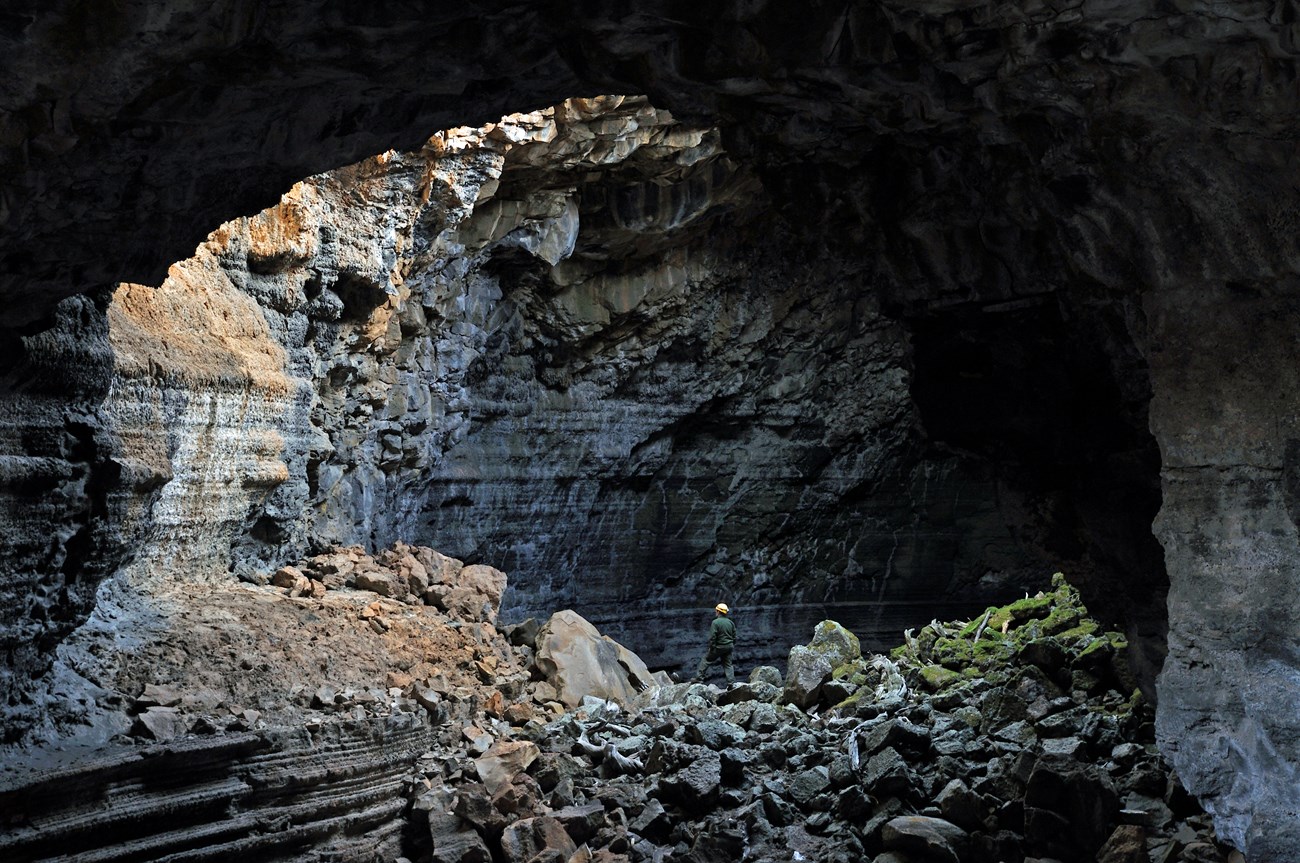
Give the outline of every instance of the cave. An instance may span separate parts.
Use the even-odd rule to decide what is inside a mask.
[[[290,723],[294,707],[231,679],[293,677],[296,699],[331,660],[319,615],[257,600],[278,569],[351,546],[375,555],[407,542],[510,575],[500,615],[513,624],[571,607],[661,671],[687,673],[699,654],[698,618],[724,599],[753,636],[744,663],[778,665],[820,620],[836,619],[880,651],[934,619],[977,618],[984,609],[1049,590],[1061,571],[1102,623],[1126,634],[1134,680],[1152,706],[1159,753],[1213,820],[1217,838],[1253,861],[1290,860],[1300,851],[1296,798],[1296,441],[1294,333],[1297,318],[1296,29],[1294,4],[1125,3],[1048,6],[757,3],[530,6],[493,2],[433,12],[396,5],[150,5],[132,1],[101,9],[61,2],[6,11],[0,188],[0,580],[6,794],[54,804],[68,783],[99,770],[132,729],[131,700],[166,676],[241,689],[244,708]],[[297,752],[292,731],[246,731],[210,741],[204,777],[256,751]],[[365,842],[333,844],[324,826],[266,860],[320,851],[363,860]],[[418,757],[423,731],[397,723],[383,733]],[[156,747],[160,775],[188,758],[180,743]],[[354,731],[331,724],[315,738],[348,751]],[[126,837],[118,854],[151,860],[146,839]],[[381,845],[402,845],[389,817]]]

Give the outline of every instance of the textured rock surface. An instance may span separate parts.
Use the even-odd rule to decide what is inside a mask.
[[[773,233],[759,249],[738,213],[761,207],[764,191],[721,150],[717,130],[682,124],[638,98],[580,100],[485,127],[441,132],[414,154],[390,153],[295,186],[274,209],[221,227],[157,289],[123,284],[108,305],[111,382],[99,411],[113,469],[130,478],[124,514],[110,521],[114,531],[142,537],[120,576],[136,590],[253,576],[309,549],[341,542],[383,546],[399,536],[426,537],[462,558],[486,560],[515,571],[514,615],[573,604],[662,664],[680,664],[698,640],[690,628],[660,625],[707,588],[750,604],[748,661],[776,660],[784,651],[781,635],[833,604],[869,597],[859,614],[880,616],[887,602],[969,596],[1023,582],[1032,561],[1057,554],[1043,536],[1014,537],[1007,526],[1018,514],[980,491],[983,468],[942,453],[919,459],[911,443],[905,328],[884,316],[842,259],[805,261],[793,233],[762,216]],[[1013,486],[1001,495],[1034,508],[1033,491]]]
[[[555,613],[540,630],[536,644],[538,667],[556,689],[559,701],[570,707],[577,707],[588,695],[626,705],[634,702],[639,694],[654,682],[653,676],[640,658],[623,646],[601,634],[595,627],[574,612],[565,610]]]
[[[1288,3],[1141,2],[1074,6],[885,3],[844,7],[771,2],[730,6],[537,7],[487,3],[434,15],[344,11],[309,3],[269,9],[170,3],[164,14],[141,3],[16,5],[3,21],[0,290],[5,306],[1,482],[6,701],[39,717],[25,682],[90,610],[100,580],[124,566],[142,583],[257,569],[273,547],[305,548],[310,528],[350,542],[370,540],[365,488],[396,522],[411,518],[382,462],[420,461],[397,440],[371,447],[324,396],[316,413],[286,312],[264,318],[284,365],[213,269],[212,302],[158,292],[159,308],[223,309],[231,315],[221,342],[167,354],[180,366],[213,348],[211,369],[108,372],[102,288],[119,280],[154,283],[220,220],[270,204],[294,179],[401,144],[413,148],[434,129],[546,104],[576,92],[645,92],[681,117],[721,124],[729,153],[759,178],[792,243],[764,219],[749,222],[766,243],[714,236],[700,246],[723,261],[737,299],[691,323],[763,320],[770,305],[778,332],[762,349],[710,352],[708,339],[668,341],[662,357],[694,375],[696,359],[762,370],[739,391],[718,383],[680,393],[632,374],[612,377],[634,403],[659,390],[652,413],[704,398],[663,455],[663,436],[636,453],[667,482],[649,484],[653,530],[617,549],[655,538],[643,561],[686,559],[710,577],[667,579],[673,597],[730,586],[739,534],[782,539],[741,553],[746,576],[786,578],[784,559],[820,562],[774,589],[783,602],[843,599],[831,577],[848,572],[874,590],[898,572],[957,570],[1015,582],[1020,562],[1043,554],[1091,563],[1105,594],[1134,611],[1133,634],[1162,637],[1163,561],[1147,527],[1162,502],[1154,481],[1163,458],[1164,502],[1157,528],[1171,576],[1172,664],[1162,681],[1162,738],[1196,791],[1218,800],[1224,830],[1262,859],[1297,837],[1272,788],[1291,787],[1292,712],[1271,707],[1294,701],[1293,558],[1290,347],[1297,254],[1295,174],[1295,9]],[[869,442],[840,451],[834,421],[810,441],[778,408],[810,359],[796,349],[848,308],[851,321],[815,376],[831,393],[868,388]],[[793,487],[844,486],[809,508],[801,494],[744,495],[714,542],[698,535],[698,500],[726,493],[684,470],[756,443],[791,447],[755,469],[800,467]],[[530,426],[504,391],[528,376],[486,373],[524,360],[483,327],[461,333],[485,362],[466,371],[495,382],[474,397],[507,413],[474,412],[517,463],[542,464],[552,449],[518,447],[511,433]],[[382,267],[359,249],[324,336],[381,344],[355,310],[390,302]],[[553,507],[612,516],[608,534],[627,537],[627,516],[602,474],[553,484]],[[538,596],[593,568],[594,555],[566,562],[559,543],[510,553]],[[484,502],[493,482],[446,476],[430,520],[450,530],[476,526],[458,501]],[[581,370],[586,342],[547,335],[531,358],[560,377]],[[304,525],[285,515],[311,498],[311,468],[345,486]],[[252,296],[298,258],[258,252],[248,231]],[[763,280],[794,286],[803,305],[771,303]],[[376,389],[369,364],[326,371]],[[552,317],[570,334],[587,320],[557,302]],[[524,230],[518,248],[552,255],[545,235]],[[516,508],[510,518],[542,537],[551,525]],[[851,534],[863,540],[855,552],[808,538]],[[892,475],[878,459],[898,446],[911,454]],[[288,284],[269,290],[263,309],[295,301]],[[847,414],[834,402],[813,414],[827,421]],[[164,445],[150,423],[175,423]],[[485,556],[497,539],[473,532]]]

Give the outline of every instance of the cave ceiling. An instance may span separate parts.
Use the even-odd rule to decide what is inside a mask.
[[[0,343],[6,522],[5,640],[13,661],[3,680],[13,702],[95,604],[97,586],[161,529],[138,515],[190,481],[175,453],[221,402],[190,398],[149,352],[148,325],[190,314],[166,292],[207,259],[229,284],[292,270],[293,255],[221,257],[244,240],[220,226],[277,205],[296,182],[391,152],[420,153],[433,133],[607,93],[644,97],[658,121],[710,136],[710,171],[689,179],[712,202],[688,230],[633,248],[648,272],[707,272],[673,308],[690,308],[664,351],[636,371],[582,355],[524,313],[485,315],[480,346],[518,377],[464,367],[479,407],[537,390],[596,393],[595,402],[663,400],[659,427],[620,455],[628,473],[564,478],[594,514],[619,511],[605,495],[640,495],[643,468],[668,464],[657,510],[633,513],[669,543],[638,546],[642,572],[663,561],[708,583],[721,546],[792,535],[784,550],[865,585],[876,581],[845,561],[869,561],[883,572],[955,555],[972,561],[959,589],[1008,562],[1005,547],[1036,548],[1033,565],[1087,558],[1093,597],[1151,648],[1144,677],[1151,684],[1167,642],[1158,721],[1163,747],[1193,791],[1214,799],[1220,834],[1265,856],[1296,838],[1294,766],[1299,713],[1270,707],[1294,701],[1296,619],[1297,571],[1295,289],[1300,257],[1295,2],[870,3],[578,4],[127,3],[10,3],[0,17]],[[273,458],[284,415],[313,428],[310,363],[283,346],[318,337],[249,313],[253,291],[204,299],[248,350],[202,371],[213,393],[252,381],[252,413],[270,417],[262,437],[231,431],[261,466],[243,486],[312,501],[349,432],[303,444],[287,469]],[[763,449],[797,481],[758,499],[697,480],[736,441]],[[268,549],[309,540],[262,504],[221,516],[247,529],[223,550],[222,566],[272,562]],[[489,296],[508,280],[525,288],[502,304],[517,313],[556,272],[498,249],[465,265]],[[588,185],[591,201],[649,201],[630,178],[667,180],[645,166],[588,180],[525,170],[496,178]],[[428,523],[471,532],[462,474],[445,474]],[[743,332],[743,320],[765,321],[751,348],[731,354],[689,334],[702,322]],[[329,288],[342,310],[383,302],[373,285],[338,269]],[[483,439],[547,425],[504,412],[477,415]],[[745,393],[698,373],[730,363],[756,371]],[[1003,535],[993,542],[938,527],[987,522],[993,508]],[[774,605],[804,589],[756,581],[744,588]],[[343,540],[380,539],[348,522],[313,531]],[[720,515],[697,545],[683,511]],[[655,317],[614,322],[649,344]],[[148,434],[163,416],[180,429],[165,447]],[[816,370],[818,389],[797,390],[794,367]],[[412,305],[394,331],[423,327]],[[355,384],[358,364],[325,370]],[[861,416],[873,432],[855,439],[848,427]],[[817,542],[855,536],[850,552]],[[171,564],[201,570],[199,554]],[[1022,536],[1004,530],[1021,510]]]

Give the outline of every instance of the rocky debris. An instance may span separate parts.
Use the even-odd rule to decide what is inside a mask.
[[[406,603],[432,605],[456,620],[495,624],[506,585],[506,573],[485,565],[467,565],[430,548],[397,542],[392,548],[381,551],[377,557],[372,557],[358,546],[338,547],[308,559],[301,567],[283,566],[269,578],[271,584],[285,590],[289,596],[319,596],[329,589],[351,588],[368,591]],[[265,583],[266,577],[255,577],[254,582]]]
[[[600,634],[591,624],[575,612],[567,610],[555,613],[538,632],[535,638],[537,667],[556,690],[557,698],[569,707],[577,707],[586,696],[595,696],[627,705],[657,680],[641,659],[613,640]]]
[[[460,765],[469,754],[431,761],[423,779],[435,788],[460,786],[480,803],[459,808],[490,851],[508,861],[591,859],[640,861],[789,860],[839,861],[989,863],[1000,861],[1228,861],[1229,850],[1215,843],[1207,816],[1189,800],[1154,746],[1150,708],[1137,693],[1123,693],[1124,644],[1089,618],[1075,591],[1058,575],[1052,592],[1001,607],[970,623],[931,624],[887,658],[832,648],[853,645],[839,625],[827,621],[793,656],[817,656],[832,666],[825,678],[845,681],[850,694],[834,703],[814,698],[807,711],[796,706],[789,687],[772,686],[774,669],[756,669],[747,683],[726,691],[699,684],[665,684],[622,706],[590,697],[551,720],[498,729],[512,739],[533,741],[539,753],[526,770],[494,793],[482,792]],[[957,675],[938,688],[926,683],[927,671],[937,665]]]
[[[298,691],[291,714],[264,700],[272,718],[313,739],[387,723],[423,740],[423,752],[411,760],[404,791],[382,798],[391,819],[410,812],[401,850],[410,861],[505,863],[781,860],[985,863],[1050,860],[1066,863],[1227,863],[1229,851],[1215,843],[1209,818],[1181,788],[1154,745],[1150,706],[1126,686],[1124,639],[1092,622],[1074,590],[1058,575],[1053,591],[996,609],[971,622],[929,624],[889,656],[862,655],[847,629],[829,621],[817,627],[812,642],[790,651],[831,666],[801,709],[775,669],[761,666],[734,689],[668,681],[639,670],[649,684],[606,698],[644,664],[574,614],[562,611],[541,627],[530,623],[499,629],[486,620],[455,620],[434,606],[361,591],[349,573],[365,573],[375,584],[445,584],[436,567],[463,573],[451,560],[405,546],[373,558],[348,548],[315,558],[298,568],[340,579],[320,598],[286,596],[289,587],[257,587],[263,624],[278,624],[269,609],[308,609],[315,618],[348,608],[336,645],[356,652],[366,642],[381,645],[395,665],[373,671],[373,683],[322,679]],[[269,733],[268,717],[217,692],[176,684],[187,676],[174,670],[137,688],[130,739],[165,752],[183,751],[204,739],[256,739]],[[38,830],[25,832],[5,848],[59,848],[57,839]],[[479,571],[470,581],[477,596],[492,595],[496,582]],[[956,675],[935,685],[927,680],[937,666]],[[413,641],[424,662],[405,658]],[[364,824],[379,830],[373,807]],[[284,682],[262,679],[268,693]],[[313,835],[332,836],[323,822]],[[472,615],[490,606],[468,603]]]

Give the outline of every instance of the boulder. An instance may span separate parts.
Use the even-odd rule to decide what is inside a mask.
[[[495,794],[511,783],[514,777],[523,772],[538,756],[540,751],[537,745],[526,741],[498,741],[474,762],[477,773],[491,794]]]
[[[705,746],[712,750],[719,751],[728,747],[735,746],[743,742],[745,738],[745,731],[738,726],[726,721],[715,719],[704,719],[685,727],[685,735],[688,742]]]
[[[826,657],[833,669],[862,658],[860,643],[856,635],[835,621],[825,620],[818,624],[814,630],[813,638],[808,647]]]
[[[508,821],[506,815],[494,805],[494,798],[485,785],[475,782],[469,782],[458,786],[449,810],[467,825],[472,825],[485,835],[498,835]]]
[[[827,656],[806,646],[796,645],[789,652],[783,697],[785,701],[802,709],[806,709],[816,704],[821,693],[822,686],[831,676],[834,667]]]
[[[427,581],[431,585],[443,585],[449,587],[454,586],[457,582],[457,577],[464,567],[463,561],[444,555],[433,549],[426,547],[414,547],[413,552],[415,557],[425,569]]]
[[[368,590],[383,596],[398,599],[406,597],[410,591],[407,581],[396,573],[386,570],[359,572],[354,579],[354,586],[360,590]]]
[[[788,789],[791,799],[802,807],[807,808],[817,796],[830,788],[829,770],[824,766],[818,766],[800,772],[789,778]]]
[[[1146,831],[1139,825],[1119,825],[1097,852],[1097,863],[1145,863],[1149,860],[1146,842]]]
[[[666,802],[675,803],[690,811],[698,813],[711,809],[717,801],[722,780],[721,759],[718,753],[708,751],[700,757],[696,758],[675,774],[661,779],[659,785],[659,793]]]
[[[539,857],[544,860],[557,860],[566,861],[579,849],[557,818],[544,815],[518,821],[506,827],[501,837],[501,849],[506,863],[527,863]]]
[[[893,748],[887,747],[869,759],[864,770],[864,784],[873,795],[882,796],[905,794],[911,789],[914,783],[912,772],[902,757]]]
[[[274,573],[270,582],[276,587],[291,588],[301,579],[305,577],[302,571],[295,567],[291,566],[283,566]]]
[[[183,694],[181,690],[175,686],[154,684],[147,684],[136,700],[136,706],[146,708],[151,706],[172,707],[179,705],[182,700]]]
[[[459,620],[491,623],[495,624],[507,581],[505,573],[492,567],[484,565],[469,565],[460,570],[456,584],[442,596],[442,605],[449,615]]]
[[[872,754],[886,747],[891,747],[920,755],[924,755],[930,749],[930,736],[927,730],[902,717],[888,720],[867,731],[861,739],[861,751],[867,754]]]
[[[968,787],[964,781],[958,778],[952,780],[944,787],[935,800],[945,819],[966,830],[975,830],[982,826],[985,813],[983,798]]]
[[[628,706],[636,700],[638,693],[651,684],[652,675],[642,660],[623,646],[598,632],[594,626],[571,609],[553,614],[537,636],[536,666],[556,690],[558,699],[570,708],[578,706],[586,696],[594,696]]]
[[[585,843],[595,835],[608,822],[604,805],[598,801],[591,803],[567,806],[550,813],[561,825],[575,843]]]
[[[417,799],[414,808],[426,812],[432,851],[430,859],[433,863],[491,863],[492,855],[480,834],[468,825],[464,819],[453,811],[459,796],[446,787],[434,787]]]
[[[922,816],[899,816],[887,822],[882,831],[882,840],[887,851],[897,851],[909,856],[937,863],[961,863],[969,838],[965,831],[944,819]]]
[[[188,727],[187,719],[174,707],[153,706],[137,716],[131,731],[133,735],[163,742],[169,741],[185,733]]]

